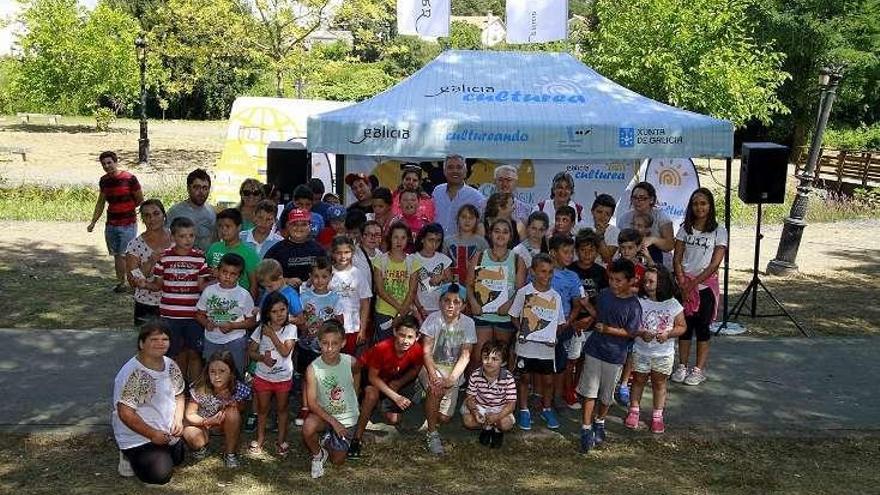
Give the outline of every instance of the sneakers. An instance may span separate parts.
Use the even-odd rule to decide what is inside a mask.
[[[531,418],[531,414],[529,410],[525,409],[519,411],[518,416],[518,425],[521,430],[527,431],[531,429],[532,422]]]
[[[297,417],[295,419],[295,425],[300,427],[304,425],[304,422],[307,417],[309,413],[309,409],[307,408],[301,408],[299,412]]]
[[[479,437],[479,442],[481,445],[488,446],[492,443],[493,429],[487,429],[483,428],[480,432]]]
[[[653,416],[651,422],[650,428],[652,433],[657,434],[661,434],[665,432],[665,426],[664,421],[662,416]]]
[[[427,448],[432,454],[437,455],[444,455],[444,450],[440,436],[437,431],[433,431],[428,433],[426,437]]]
[[[640,413],[639,409],[634,408],[630,408],[628,414],[625,419],[624,424],[626,428],[634,430],[638,428],[639,418],[639,413]]]
[[[604,423],[593,422],[592,426],[592,430],[594,434],[594,446],[598,446],[604,443],[606,436],[605,424]]]
[[[555,412],[553,409],[543,409],[541,413],[540,412],[540,417],[545,421],[547,428],[554,430],[559,428],[560,424]]]
[[[208,455],[208,450],[207,446],[202,447],[202,448],[195,450],[192,452],[192,456],[196,461],[200,461],[205,459]]]
[[[244,431],[248,433],[254,433],[257,428],[257,416],[255,413],[247,414],[244,424]]]
[[[504,433],[501,430],[493,429],[491,433],[489,446],[492,448],[501,448],[503,444]]]
[[[569,409],[578,410],[582,409],[582,405],[576,392],[574,389],[569,389],[565,394],[565,398],[566,405]]]
[[[675,383],[683,383],[688,375],[688,371],[686,365],[679,364],[676,368],[672,375],[671,374],[670,380]]]
[[[684,385],[695,386],[702,384],[706,379],[705,375],[700,368],[694,367],[684,380]]]
[[[311,478],[316,479],[322,477],[324,474],[324,465],[329,456],[328,452],[322,447],[317,455],[312,457],[311,468]]]
[[[615,394],[615,399],[618,404],[624,407],[629,407],[630,397],[630,392],[629,388],[626,384],[622,384],[617,387]]]
[[[360,440],[356,438],[353,438],[350,443],[347,455],[348,459],[356,460],[361,458],[361,447]]]
[[[224,461],[226,468],[231,469],[235,469],[239,467],[239,463],[238,456],[234,453],[228,453],[224,455]]]
[[[585,429],[581,428],[580,445],[580,452],[585,454],[589,452],[595,445],[595,437],[594,433],[592,429]]]
[[[120,450],[119,455],[118,474],[123,477],[131,477],[135,475],[130,463]]]

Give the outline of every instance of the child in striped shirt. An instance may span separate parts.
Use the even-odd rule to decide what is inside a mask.
[[[517,391],[513,373],[501,366],[509,352],[506,342],[494,339],[483,345],[481,352],[482,365],[471,374],[464,404],[461,411],[464,426],[469,429],[480,430],[479,440],[482,445],[498,448],[502,446],[504,432],[511,430],[515,422],[513,414],[516,405]]]
[[[164,251],[154,267],[155,281],[149,282],[142,278],[137,279],[137,286],[162,293],[159,307],[161,320],[171,331],[171,342],[167,355],[176,361],[189,384],[201,371],[201,360],[203,328],[195,319],[200,295],[211,273],[202,251],[193,247],[195,242],[195,223],[187,217],[177,217],[172,222],[170,228],[174,245]]]

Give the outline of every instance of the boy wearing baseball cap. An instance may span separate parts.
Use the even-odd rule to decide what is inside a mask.
[[[290,211],[288,215],[285,232],[286,238],[273,246],[265,255],[264,259],[274,259],[281,264],[285,280],[291,286],[298,287],[308,279],[311,267],[318,256],[326,256],[325,250],[316,242],[310,238],[310,225],[311,215],[309,211],[296,208]]]

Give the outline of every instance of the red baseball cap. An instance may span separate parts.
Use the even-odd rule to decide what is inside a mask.
[[[294,209],[289,212],[287,219],[288,223],[299,222],[311,222],[311,213],[305,210],[301,209]]]

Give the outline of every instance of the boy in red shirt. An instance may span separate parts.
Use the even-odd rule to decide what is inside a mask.
[[[362,367],[368,370],[368,383],[365,387],[357,426],[349,450],[349,458],[359,458],[361,450],[360,441],[374,410],[380,399],[391,403],[386,407],[385,417],[387,424],[396,425],[400,420],[400,414],[412,405],[411,400],[399,392],[415,380],[423,366],[423,349],[418,340],[419,324],[413,315],[407,314],[400,319],[394,330],[394,338],[386,339],[378,343],[362,355],[359,360]]]

